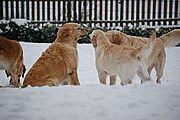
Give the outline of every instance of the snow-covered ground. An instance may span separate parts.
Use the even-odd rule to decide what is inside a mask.
[[[171,48],[166,50],[167,54],[167,60],[165,68],[164,75],[162,79],[162,84],[160,85],[155,84],[155,75],[154,71],[152,77],[153,81],[146,83],[141,85],[138,77],[136,76],[134,79],[133,84],[125,86],[115,85],[116,86],[102,85],[99,84],[98,78],[95,66],[94,50],[92,45],[83,44],[78,46],[79,56],[79,65],[78,72],[81,86],[70,86],[48,87],[35,88],[29,87],[25,89],[11,88],[0,88],[0,119],[3,120],[180,120],[180,53],[180,48]],[[39,44],[31,43],[20,43],[23,47],[25,55],[25,63],[28,70],[37,59],[40,55],[49,45],[43,43]],[[8,85],[8,78],[5,77],[4,71],[0,71],[0,85],[4,86]]]

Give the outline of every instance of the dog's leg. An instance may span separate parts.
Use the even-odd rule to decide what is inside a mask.
[[[99,78],[101,84],[106,84],[106,78],[107,76],[105,72],[98,72]]]
[[[129,80],[121,80],[121,85],[123,86],[128,84],[132,84],[132,80],[128,79]]]
[[[163,72],[165,64],[166,55],[164,49],[163,52],[162,51],[158,57],[158,61],[155,65],[155,69],[157,73],[157,78],[156,83],[159,83],[160,85],[161,81],[161,77],[163,76]]]
[[[110,85],[115,85],[116,83],[116,76],[114,75],[115,76],[110,76]]]
[[[152,65],[149,65],[148,70],[149,75],[151,75],[152,70],[154,66],[154,64],[150,64]]]
[[[5,71],[7,77],[11,76],[9,72],[6,70]]]
[[[141,59],[139,62],[139,67],[136,73],[137,73],[137,74],[141,79],[141,84],[149,80],[151,80],[150,73],[151,70],[149,70],[149,73],[148,70],[148,65],[147,67],[145,59]],[[153,66],[152,64],[152,68],[149,68],[152,69],[153,67]]]
[[[123,74],[125,75],[119,75],[120,79],[121,79],[121,83],[119,83],[123,86],[129,84],[131,84],[132,83],[133,75],[129,75],[128,77],[128,74]]]
[[[80,83],[78,78],[77,71],[74,71],[71,75],[71,85],[80,85]]]
[[[10,78],[9,85],[13,85],[12,82],[12,76],[10,76]]]
[[[16,88],[20,87],[20,81],[18,75],[14,73],[12,73],[12,80],[10,80],[13,86],[18,87]]]
[[[151,79],[150,74],[149,76],[145,76],[142,72],[143,71],[138,71],[137,74],[141,79],[141,84],[145,83],[146,81],[150,81]]]
[[[134,77],[136,73],[136,68],[135,68],[136,66],[132,66],[132,69],[127,72],[125,68],[122,73],[122,71],[119,73],[119,76],[121,80],[121,83],[120,84],[124,86],[124,85],[131,84],[132,83],[132,80]],[[134,67],[134,68],[133,67]],[[135,69],[134,68],[135,68]]]

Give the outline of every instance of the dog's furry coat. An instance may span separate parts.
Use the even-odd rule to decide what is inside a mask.
[[[145,80],[149,80],[151,78],[150,77],[148,73],[145,60],[149,56],[152,51],[154,43],[154,39],[156,38],[151,38],[148,45],[143,47],[144,48],[135,48],[123,45],[116,45],[111,43],[104,32],[100,30],[95,30],[92,32],[91,39],[92,43],[95,49],[96,61],[96,67],[98,72],[100,83],[106,84],[106,76],[109,75],[117,75],[120,77],[122,86],[132,82],[132,80],[135,74],[138,73],[139,76]]]
[[[20,85],[20,76],[24,77],[25,70],[26,70],[25,66],[23,62],[23,50],[21,46],[17,41],[8,39],[4,37],[0,36],[0,68],[1,70],[5,70],[7,77],[11,76],[10,80],[10,84],[11,84],[16,87],[19,87]]]
[[[59,84],[64,85],[68,84],[75,85],[80,85],[80,83],[78,79],[77,71],[78,63],[78,53],[76,48],[77,44],[77,40],[82,36],[85,36],[87,32],[86,29],[83,28],[79,25],[75,23],[66,23],[60,28],[59,29],[56,40],[47,48],[45,52],[43,52],[39,59],[38,59],[29,71],[25,78],[22,88],[29,86],[27,85],[36,86],[58,86]]]
[[[152,70],[155,66],[155,68],[157,74],[157,78],[156,82],[159,83],[161,83],[161,80],[160,80],[163,74],[164,67],[166,58],[165,47],[169,47],[177,45],[179,42],[180,44],[180,29],[175,29],[177,30],[173,30],[170,32],[161,36],[162,37],[157,38],[155,45],[153,49],[153,51],[151,55],[148,59],[146,64],[148,65],[148,71],[150,75]],[[106,34],[110,41],[115,44],[120,45],[127,45],[133,47],[139,48],[144,46],[147,44],[148,38],[139,37],[127,35],[121,32],[115,30],[111,30],[111,31],[106,32]],[[115,75],[114,77],[113,75],[111,79],[115,79]]]

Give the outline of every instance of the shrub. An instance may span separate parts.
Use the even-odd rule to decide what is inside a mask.
[[[57,26],[56,25],[44,24],[45,25],[38,24],[34,24],[28,23],[24,25],[19,26],[14,22],[10,21],[12,22],[6,23],[1,23],[0,26],[0,35],[4,36],[8,38],[13,39],[20,41],[31,42],[45,42],[50,43],[48,42],[53,42],[56,36],[57,28]]]
[[[17,25],[15,22],[11,21],[10,22],[2,23],[1,21],[0,26],[0,35],[4,36],[10,39],[13,39],[19,41],[30,42],[34,42],[43,43],[41,42],[49,43],[53,42],[55,40],[57,31],[58,31],[58,26],[53,24],[48,23],[44,24],[37,24],[27,23],[23,25]],[[129,35],[139,36],[146,37],[150,37],[150,29],[143,28],[139,27],[129,26],[130,25],[126,26],[125,26],[118,31],[120,31],[125,33]],[[160,29],[156,30],[157,34],[158,37],[170,31],[172,29],[158,28]],[[78,41],[80,43],[90,43],[90,37],[88,36],[83,38]],[[105,31],[107,31],[110,29],[106,27],[102,28],[98,28],[94,27],[96,28],[91,28],[90,27],[91,31],[95,29],[101,29]]]

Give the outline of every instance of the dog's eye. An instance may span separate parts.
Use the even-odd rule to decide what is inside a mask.
[[[78,26],[77,31],[80,31],[80,27],[79,28]]]

